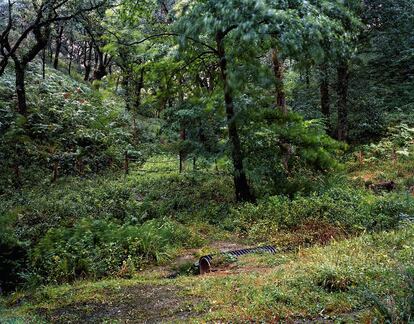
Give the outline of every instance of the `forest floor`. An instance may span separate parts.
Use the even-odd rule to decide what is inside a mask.
[[[284,252],[272,255],[268,254],[246,255],[214,272],[203,276],[186,273],[171,276],[181,262],[196,262],[195,251],[190,250],[171,264],[148,269],[127,279],[114,279],[98,281],[79,281],[70,285],[48,286],[29,293],[16,293],[2,303],[6,308],[0,314],[4,323],[29,323],[49,322],[60,323],[103,322],[136,323],[229,321],[245,321],[259,320],[276,322],[282,319],[288,322],[297,323],[311,322],[322,323],[343,321],[348,322],[368,322],[376,308],[377,297],[386,294],[397,296],[384,306],[390,308],[390,313],[408,297],[398,292],[406,283],[402,267],[410,265],[413,257],[414,235],[414,224],[406,224],[399,229],[388,233],[366,234],[359,237],[332,243],[326,246],[316,246],[293,252]],[[242,247],[221,242],[218,246],[230,248]]]

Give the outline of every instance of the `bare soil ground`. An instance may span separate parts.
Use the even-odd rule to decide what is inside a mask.
[[[145,284],[136,286],[124,287],[120,289],[107,291],[107,300],[100,302],[95,301],[70,304],[60,308],[49,311],[45,309],[40,309],[37,313],[49,322],[56,323],[101,323],[105,322],[128,323],[145,323],[182,322],[192,317],[201,315],[192,311],[190,306],[184,299],[180,297],[179,288],[174,286],[154,286]]]

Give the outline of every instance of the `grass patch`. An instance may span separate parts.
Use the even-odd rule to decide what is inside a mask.
[[[253,320],[260,321],[310,319],[328,320],[351,317],[355,320],[365,320],[384,319],[373,302],[365,297],[368,291],[382,301],[392,298],[396,301],[403,300],[410,294],[410,289],[405,279],[404,273],[414,262],[414,225],[387,233],[379,233],[333,243],[328,246],[300,250],[296,253],[266,256],[257,263],[257,256],[247,261],[242,259],[241,266],[252,267],[249,272],[237,272],[233,275],[223,276],[211,274],[198,280],[186,280],[185,284],[190,286],[194,296],[203,296],[208,300],[210,309],[208,320],[217,321],[246,321]],[[256,266],[266,265],[267,272]],[[393,307],[397,308],[397,301]],[[411,311],[405,308],[405,312]]]

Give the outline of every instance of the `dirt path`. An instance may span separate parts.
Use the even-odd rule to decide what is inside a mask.
[[[49,322],[56,323],[101,323],[105,322],[128,323],[143,323],[182,322],[191,317],[201,316],[193,311],[190,304],[180,297],[179,288],[174,286],[154,286],[145,284],[113,290],[107,290],[107,300],[100,302],[95,301],[69,304],[61,308],[56,309],[50,312],[44,309],[38,311],[38,314],[44,318]]]

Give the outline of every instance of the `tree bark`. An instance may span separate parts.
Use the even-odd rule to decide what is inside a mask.
[[[8,58],[4,58],[1,62],[0,60],[0,76],[2,76],[8,64]]]
[[[107,74],[107,67],[106,63],[107,63],[103,53],[99,50],[97,49],[95,50],[97,55],[96,60],[96,64],[93,75],[93,80],[97,80],[99,81],[103,79]]]
[[[63,26],[60,26],[56,40],[56,44],[54,61],[53,65],[54,69],[58,69],[59,60],[59,56],[61,48],[62,42],[63,30]]]
[[[16,83],[17,105],[17,112],[24,116],[27,116],[27,104],[26,100],[25,79],[25,69],[26,67],[16,60],[15,61],[15,71]]]
[[[52,64],[53,60],[53,52],[52,45],[51,43],[53,42],[49,42],[48,49],[48,56],[49,64]]]
[[[46,48],[43,48],[42,53],[41,60],[42,58],[42,77],[43,81],[45,79],[46,69]]]
[[[273,70],[275,78],[276,101],[276,105],[281,112],[285,114],[287,114],[288,113],[286,103],[286,98],[284,88],[284,75],[283,66],[282,62],[280,62],[278,55],[277,49],[275,47],[272,51],[272,58]]]
[[[47,44],[50,33],[50,28],[42,29],[40,25],[34,28],[33,33],[35,37],[36,42],[19,58],[16,53],[12,54],[11,57],[13,59],[15,66],[16,87],[16,91],[18,103],[17,108],[18,112],[24,116],[27,116],[27,105],[26,101],[25,80],[25,71],[27,66],[40,52]]]
[[[69,61],[68,70],[68,74],[71,75],[71,71],[73,59],[74,53],[74,43],[73,45],[72,43],[71,48],[69,55]]]
[[[89,49],[88,51],[88,46],[86,47],[84,55],[84,66],[85,68],[84,81],[89,81],[90,77],[91,68],[92,54],[93,46],[91,41],[89,45]]]
[[[181,173],[183,172],[185,168],[185,164],[187,157],[187,155],[185,151],[181,148],[179,152],[179,172]],[[180,131],[179,135],[181,143],[182,144],[187,138],[186,129],[186,125],[181,119],[180,124]],[[184,102],[184,93],[183,89],[184,85],[184,81],[182,77],[181,77],[179,81],[180,86],[179,97],[179,106],[181,106]],[[169,107],[171,107],[173,102],[169,101],[168,102]]]
[[[93,80],[97,80],[99,81],[103,79],[107,74],[106,67],[103,65],[98,61],[98,65],[95,68],[93,75]]]
[[[284,116],[287,116],[288,112],[286,101],[286,97],[284,87],[284,75],[283,64],[278,57],[278,53],[276,47],[272,51],[272,58],[273,68],[275,79],[276,108],[281,111]],[[280,143],[280,147],[282,155],[282,162],[287,173],[290,174],[290,169],[289,164],[292,154],[292,145],[283,141]]]
[[[341,141],[346,141],[348,137],[348,97],[349,75],[349,67],[347,62],[343,60],[337,68],[338,85],[337,89],[338,95],[338,120],[337,139]]]
[[[224,41],[225,33],[219,31],[216,35],[217,50],[219,58],[219,63],[223,85],[225,103],[229,138],[231,148],[231,152],[234,168],[234,176],[233,174],[236,197],[237,201],[254,201],[255,199],[250,190],[243,164],[243,157],[240,140],[235,119],[234,103],[228,78],[227,62]]]

